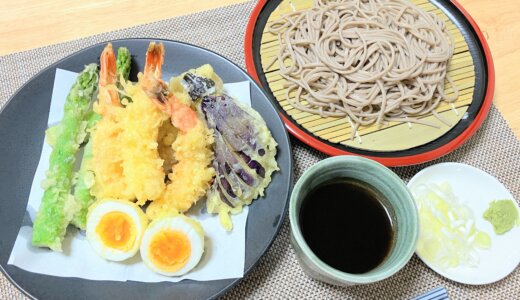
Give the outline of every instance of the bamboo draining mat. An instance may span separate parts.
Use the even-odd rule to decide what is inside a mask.
[[[459,90],[459,97],[452,105],[442,101],[436,111],[452,125],[446,125],[430,114],[419,118],[437,124],[441,127],[439,128],[423,125],[398,122],[391,122],[385,126],[379,125],[364,126],[359,128],[355,138],[351,140],[352,128],[348,120],[344,117],[323,117],[293,108],[286,98],[286,92],[283,86],[285,80],[278,73],[278,61],[271,64],[276,58],[279,48],[277,36],[268,32],[269,24],[284,14],[296,10],[309,9],[312,5],[312,0],[283,0],[271,14],[263,31],[260,50],[262,68],[271,91],[281,106],[289,116],[301,126],[314,135],[329,142],[338,143],[355,148],[380,152],[405,150],[428,143],[438,138],[446,133],[462,119],[472,101],[475,81],[475,74],[472,56],[461,32],[451,20],[438,8],[427,0],[410,0],[416,5],[426,11],[434,13],[444,21],[453,40],[455,51],[448,68],[448,72]],[[451,85],[446,81],[446,94],[452,95]],[[289,97],[294,97],[296,92],[290,92]]]

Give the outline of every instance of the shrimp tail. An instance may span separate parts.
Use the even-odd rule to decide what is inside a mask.
[[[163,111],[171,117],[172,123],[174,126],[185,132],[196,125],[197,121],[197,117],[195,111],[191,107],[180,102],[168,88],[165,82],[161,79],[162,73],[162,66],[164,59],[165,49],[162,43],[156,43],[152,42],[149,46],[146,55],[146,62],[141,82],[144,90],[153,102]]]
[[[161,42],[157,44],[153,42],[149,46],[146,55],[146,59],[144,73],[147,76],[152,76],[159,79],[162,77],[162,65],[164,61],[164,55],[165,51],[164,46]]]
[[[100,73],[99,84],[100,90],[102,90],[109,85],[114,85],[117,81],[117,70],[116,57],[111,43],[108,43],[102,52],[100,58],[100,68],[99,75]],[[109,105],[121,106],[117,92],[114,90],[108,89],[109,97],[105,98]]]
[[[102,52],[100,58],[100,72],[99,85],[103,87],[115,83],[117,78],[116,75],[117,71],[116,70],[116,59],[112,45],[109,42]]]

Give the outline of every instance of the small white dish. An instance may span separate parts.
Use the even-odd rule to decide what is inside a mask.
[[[518,211],[518,204],[511,193],[494,177],[479,169],[462,163],[441,163],[426,168],[415,175],[408,183],[408,187],[411,191],[416,185],[424,183],[439,183],[448,182],[457,198],[472,209],[474,215],[477,228],[487,233],[491,238],[492,244],[490,249],[477,249],[480,259],[479,265],[475,267],[460,266],[453,268],[441,269],[422,258],[420,254],[416,252],[420,259],[434,271],[447,278],[460,283],[476,285],[489,284],[502,279],[514,271],[520,262],[520,226],[516,226],[501,236],[495,233],[491,224],[483,218],[483,212],[488,209],[490,201],[502,199],[512,199]]]

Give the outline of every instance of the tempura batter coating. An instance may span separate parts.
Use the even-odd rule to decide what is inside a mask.
[[[152,203],[147,209],[147,215],[153,219],[162,215],[174,212],[185,212],[194,204],[205,195],[210,186],[211,181],[215,173],[211,165],[213,158],[213,153],[211,146],[213,142],[213,135],[199,119],[197,124],[187,132],[180,132],[172,146],[177,163],[173,165],[172,171],[168,176],[170,181],[163,196]]]
[[[101,64],[98,100],[94,105],[93,109],[95,113],[99,114],[102,118],[96,124],[92,133],[92,169],[95,175],[95,182],[91,189],[90,193],[98,199],[108,198],[125,199],[130,200],[132,195],[127,187],[126,181],[124,177],[122,163],[122,148],[119,146],[121,141],[121,136],[124,129],[121,125],[121,119],[126,110],[120,103],[116,87],[117,78],[116,63],[116,59],[111,44],[108,44],[101,56]]]
[[[151,43],[147,51],[144,75],[140,77],[140,82],[147,95],[156,106],[171,117],[171,123],[178,131],[176,138],[172,145],[175,163],[172,167],[172,171],[168,176],[170,182],[167,186],[164,194],[147,208],[147,215],[152,219],[167,214],[186,211],[195,203],[206,194],[214,174],[214,169],[210,166],[213,159],[213,152],[211,148],[213,141],[212,133],[199,118],[195,110],[191,107],[192,103],[173,92],[161,79],[161,70],[164,59],[164,45]]]
[[[159,128],[164,121],[168,120],[168,116],[164,113],[155,105],[149,99],[139,84],[135,85],[128,83],[123,85],[125,92],[133,101],[126,105],[125,112],[122,116],[120,125],[124,128],[119,146],[122,150],[123,165],[123,172],[129,191],[133,198],[137,199],[137,204],[141,205],[145,204],[147,200],[155,200],[163,193],[165,186],[164,180],[165,176],[162,166],[164,161],[159,157],[158,148],[158,138]]]

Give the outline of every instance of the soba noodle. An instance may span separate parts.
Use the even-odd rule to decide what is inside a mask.
[[[454,50],[453,42],[443,21],[433,14],[424,11],[405,0],[340,0],[336,1],[316,0],[311,9],[290,13],[271,23],[268,30],[277,35],[280,48],[278,55],[269,66],[279,61],[280,75],[285,79],[286,97],[292,106],[302,111],[328,116],[348,118],[353,128],[353,135],[361,125],[385,124],[391,121],[415,122],[435,126],[416,118],[431,113],[445,123],[435,111],[441,100],[451,102],[457,99],[458,93],[453,82],[447,74],[447,67]],[[445,94],[445,79],[449,81],[454,94],[449,97]],[[296,97],[289,97],[294,92]]]

